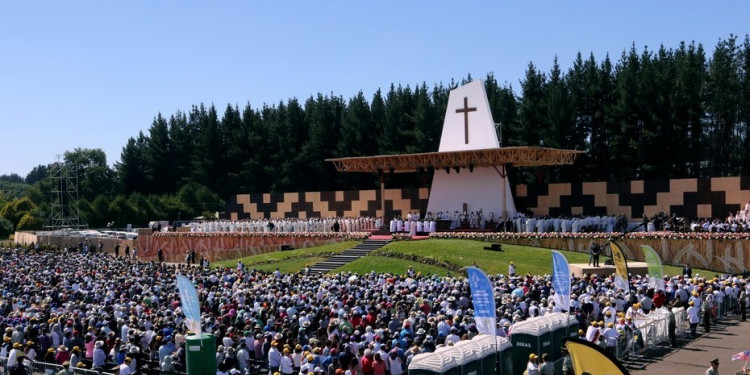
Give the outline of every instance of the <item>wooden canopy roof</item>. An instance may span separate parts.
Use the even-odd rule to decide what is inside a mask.
[[[573,164],[575,160],[583,151],[568,150],[539,147],[503,147],[499,148],[461,151],[439,152],[393,155],[384,155],[326,159],[326,161],[333,162],[338,172],[353,172],[386,173],[412,173],[423,169],[466,168],[499,166],[503,165],[522,166],[541,166]]]

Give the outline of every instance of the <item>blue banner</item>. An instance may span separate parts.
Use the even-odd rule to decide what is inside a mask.
[[[553,298],[557,307],[565,311],[570,311],[570,303],[571,281],[569,268],[567,260],[559,251],[552,251],[553,261],[552,286],[555,291]]]
[[[478,332],[481,333],[496,336],[496,314],[495,307],[494,292],[492,284],[484,272],[475,267],[468,267],[467,271],[474,311],[475,320]]]
[[[199,337],[201,337],[201,321],[198,297],[193,283],[186,277],[182,275],[177,275],[177,284],[181,301],[181,308],[186,318],[186,324],[189,330]]]

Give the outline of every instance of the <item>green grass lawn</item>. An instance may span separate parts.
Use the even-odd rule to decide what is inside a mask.
[[[409,262],[402,259],[371,255],[359,259],[353,262],[332,271],[332,273],[347,272],[354,272],[360,274],[368,273],[374,270],[376,273],[385,272],[393,274],[405,274],[410,265],[417,271],[422,273],[422,275],[432,275],[436,274],[444,277],[449,271],[448,269],[436,266],[425,264],[421,264],[414,262]]]
[[[551,250],[540,248],[504,244],[502,253],[482,249],[489,243],[471,240],[432,239],[419,241],[395,241],[385,246],[381,251],[415,255],[422,258],[428,258],[462,267],[475,265],[489,274],[507,274],[509,261],[515,261],[517,274],[547,275],[551,273],[552,263]],[[312,248],[270,253],[256,256],[241,258],[245,265],[264,271],[273,271],[278,267],[283,273],[293,273],[299,271],[307,264],[312,265],[326,259],[314,254],[329,253],[338,253],[355,246],[359,241],[349,241]],[[334,272],[355,272],[361,274],[373,271],[380,273],[405,274],[409,266],[424,275],[431,274],[445,275],[450,272],[448,268],[392,257],[369,255],[333,271]],[[575,252],[561,251],[569,263],[588,263],[588,254]],[[664,265],[664,272],[669,275],[681,274],[682,267]],[[236,267],[237,259],[213,263],[217,267]],[[717,272],[703,269],[694,269],[693,273],[699,273],[706,276],[718,274]],[[600,260],[603,264],[607,257],[601,257]],[[252,266],[258,263],[266,263],[258,266]]]
[[[240,259],[246,266],[251,266],[254,264],[272,262],[276,263],[285,261],[289,258],[296,258],[302,256],[312,256],[323,253],[340,253],[357,245],[361,241],[346,241],[304,249],[299,249],[287,251],[279,251],[253,256],[243,257],[245,258],[213,262],[212,266],[217,267],[235,267]],[[319,261],[312,261],[312,259],[301,259],[301,269],[307,263],[312,264]],[[275,265],[270,269],[275,270]],[[254,267],[257,269],[261,269],[261,267]]]
[[[273,272],[278,267],[281,272],[285,274],[292,273],[296,273],[303,269],[306,264],[312,265],[316,263],[324,261],[327,258],[321,257],[311,257],[313,258],[293,259],[283,260],[278,262],[270,263],[257,266],[251,267],[261,271],[268,272]]]
[[[552,266],[551,250],[540,248],[503,244],[503,252],[495,252],[482,249],[489,243],[479,241],[433,239],[420,241],[403,241],[393,242],[387,245],[384,250],[408,254],[412,254],[462,266],[470,266],[475,265],[487,273],[495,274],[499,273],[507,274],[509,262],[514,261],[516,268],[516,274],[524,274],[541,275],[550,274]],[[588,263],[588,254],[575,252],[561,251],[569,263]],[[664,265],[665,274],[672,275],[681,274],[682,267]],[[713,275],[717,272],[703,269],[694,269],[693,273],[700,273],[704,275]],[[608,257],[601,257],[600,260],[602,264]]]

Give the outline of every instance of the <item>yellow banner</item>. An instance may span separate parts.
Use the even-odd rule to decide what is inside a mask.
[[[600,347],[585,340],[571,338],[565,340],[564,345],[569,351],[573,368],[576,374],[609,375],[625,375],[629,374],[628,370],[616,359],[606,354]]]
[[[624,290],[629,290],[629,278],[628,274],[627,263],[623,251],[613,242],[609,242],[612,252],[612,256],[616,269],[615,284],[619,289]]]

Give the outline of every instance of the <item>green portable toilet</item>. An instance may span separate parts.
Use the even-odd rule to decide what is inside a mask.
[[[452,357],[434,353],[423,353],[415,356],[409,365],[408,370],[408,375],[460,375],[460,368],[456,359]]]
[[[497,364],[498,374],[501,375],[510,375],[514,374],[513,351],[513,347],[511,341],[508,337],[496,337]],[[527,368],[526,367],[524,362],[524,364],[523,369]]]
[[[479,334],[473,338],[470,342],[477,346],[479,349],[479,354],[482,364],[482,374],[489,375],[496,375],[496,346],[494,336]],[[459,342],[464,344],[465,341]]]
[[[513,368],[512,348],[513,348],[509,338],[505,337],[485,335],[479,335],[473,339],[480,342],[484,346],[489,346],[491,351],[495,354],[495,372],[484,372],[485,375],[514,375]]]
[[[461,375],[480,375],[481,367],[481,359],[478,354],[474,351],[466,348],[453,345],[451,346],[441,347],[435,350],[435,354],[449,356],[455,358],[459,366]]]
[[[203,333],[200,337],[196,335],[187,336],[186,341],[186,369],[187,375],[215,375],[217,366],[216,361],[216,344],[215,337],[210,334]]]
[[[568,314],[562,313],[546,313],[543,317],[549,321],[551,326],[552,339],[552,343],[550,357],[550,361],[556,361],[562,357],[562,340],[568,336]]]
[[[513,366],[518,369],[525,368],[529,358],[529,355],[533,353],[541,357],[544,352],[551,356],[552,339],[552,335],[549,322],[541,316],[516,323],[511,328],[511,342],[513,346]]]
[[[463,340],[465,341],[460,341],[453,346],[464,353],[464,357],[473,357],[476,364],[478,364],[476,375],[482,375],[482,374],[494,372],[494,362],[491,367],[488,367],[490,372],[485,372],[484,367],[485,356],[491,358],[493,357],[493,353],[485,352],[480,344],[471,340]],[[471,375],[471,369],[466,366],[463,366],[463,375]]]
[[[568,327],[569,337],[576,337],[578,336],[579,324],[577,319],[572,315],[568,315],[567,320],[568,318]]]

